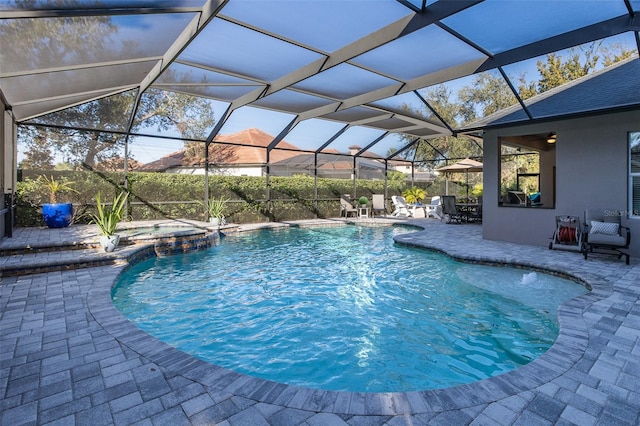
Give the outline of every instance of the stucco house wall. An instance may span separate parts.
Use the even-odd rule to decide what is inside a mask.
[[[10,142],[6,140],[4,132],[5,130],[5,116],[4,109],[5,105],[0,97],[0,106],[3,112],[0,116],[0,164],[2,164],[2,172],[0,175],[0,190],[1,194],[0,205],[0,241],[5,237],[5,212],[6,214],[5,198],[4,194],[8,192],[5,188],[5,178],[6,171],[10,166],[9,159],[5,158],[5,145]]]
[[[263,168],[262,166],[258,166],[236,167],[231,166],[227,167],[211,167],[209,170],[210,175],[233,176],[248,176],[259,177],[264,175]],[[174,168],[166,169],[166,173],[193,175],[204,175],[205,171],[204,167],[178,167]]]
[[[640,110],[635,110],[538,124],[489,129],[484,133],[484,152],[483,237],[487,239],[545,246],[549,244],[554,230],[556,215],[575,215],[582,219],[586,208],[608,208],[629,211],[628,140],[628,132],[640,131]],[[518,208],[498,206],[499,188],[499,141],[500,137],[557,132],[556,154],[556,208]],[[633,219],[623,216],[622,223],[631,229],[632,238],[630,252],[633,257],[640,257],[640,219]]]

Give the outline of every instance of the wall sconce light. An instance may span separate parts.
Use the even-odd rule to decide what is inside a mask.
[[[547,143],[552,144],[556,143],[557,139],[557,137],[556,133],[549,133],[548,137],[547,138]]]

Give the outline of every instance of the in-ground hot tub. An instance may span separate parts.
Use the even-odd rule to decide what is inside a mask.
[[[153,244],[154,249],[156,256],[164,256],[195,251],[205,249],[217,245],[220,238],[218,231],[213,231],[207,228],[189,224],[180,225],[170,224],[156,224],[139,227],[124,227],[116,231],[121,237],[121,244]]]

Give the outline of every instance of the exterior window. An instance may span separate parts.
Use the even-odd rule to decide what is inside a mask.
[[[500,170],[498,206],[503,207],[555,208],[555,146],[556,138],[554,137],[552,142],[548,142],[550,133],[506,137],[501,137],[499,141]]]
[[[629,189],[630,193],[629,200],[629,217],[640,218],[640,132],[631,132],[629,135]]]

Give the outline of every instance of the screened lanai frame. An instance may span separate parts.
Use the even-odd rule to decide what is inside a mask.
[[[55,122],[56,111],[134,90],[138,91],[130,117],[116,128],[95,130],[121,132],[128,137],[158,135],[132,132],[138,104],[148,90],[165,90],[211,99],[223,108],[209,134],[199,140],[209,146],[233,117],[245,108],[276,111],[287,117],[267,148],[267,153],[310,120],[339,123],[339,131],[302,150],[320,154],[344,133],[360,128],[374,129],[370,141],[354,154],[342,153],[359,157],[381,156],[384,163],[399,158],[412,162],[405,155],[415,143],[428,143],[431,138],[460,135],[483,128],[459,125],[443,117],[429,97],[426,89],[484,73],[497,74],[512,91],[514,106],[522,110],[518,120],[529,123],[537,119],[517,92],[508,67],[536,57],[605,38],[626,35],[634,42],[633,50],[640,51],[640,0],[546,1],[461,0],[457,1],[395,0],[347,2],[302,1],[272,2],[244,0],[91,1],[87,0],[57,2],[37,1],[30,3],[0,0],[2,43],[0,54],[0,88],[3,102],[16,124],[53,125],[92,129],[92,124]],[[36,56],[38,42],[27,37],[30,25],[43,20],[63,20],[68,29],[88,23],[101,30],[106,20],[117,32],[87,34],[89,40],[81,45],[66,46],[67,55]],[[396,134],[405,145],[381,152],[375,145],[384,146]],[[607,105],[611,110],[629,106]],[[85,53],[86,47],[102,47]],[[43,37],[53,40],[58,34]]]

